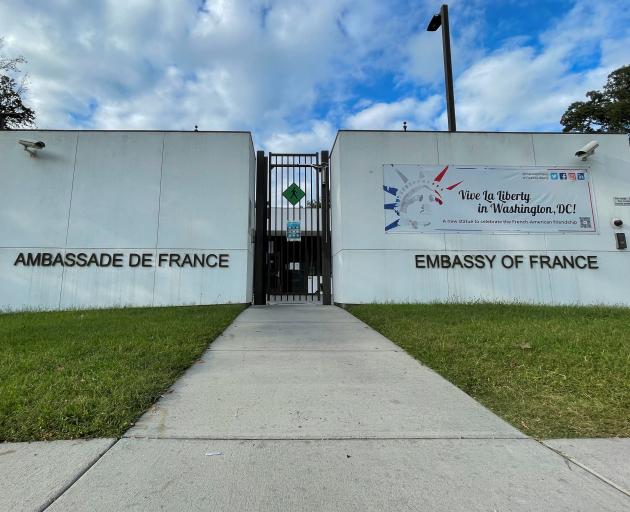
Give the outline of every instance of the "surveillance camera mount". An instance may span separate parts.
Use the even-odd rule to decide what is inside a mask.
[[[37,157],[37,151],[45,148],[45,143],[41,141],[34,142],[25,140],[19,140],[18,143],[23,146],[23,149],[30,154],[31,157]]]
[[[587,161],[588,157],[594,155],[595,151],[599,146],[599,143],[594,140],[589,142],[575,153],[575,156],[581,158],[582,161]]]

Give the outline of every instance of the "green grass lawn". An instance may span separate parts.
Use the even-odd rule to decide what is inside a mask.
[[[468,305],[433,305],[362,305],[349,307],[349,311],[399,345],[416,358],[439,373],[509,422],[529,435],[539,438],[630,436],[630,310],[621,308],[588,307],[550,307],[519,305],[472,304]]]
[[[21,441],[120,436],[203,352],[210,342],[225,329],[244,308],[240,305],[215,306],[21,313],[0,314],[0,441]]]

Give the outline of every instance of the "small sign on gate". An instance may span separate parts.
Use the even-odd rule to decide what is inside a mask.
[[[287,235],[287,242],[299,242],[301,239],[301,224],[299,220],[297,221],[287,221],[287,227],[286,231]]]
[[[294,206],[306,195],[304,191],[295,183],[293,183],[281,194]]]

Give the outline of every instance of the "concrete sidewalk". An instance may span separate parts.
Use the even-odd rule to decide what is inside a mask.
[[[213,343],[200,364],[196,364],[163,399],[128,432],[127,437],[214,439],[329,439],[468,438],[523,438],[521,433],[485,409],[467,395],[404,353],[400,348],[339,307],[285,306],[251,308],[244,312],[224,335]]]
[[[613,486],[630,496],[630,438],[613,438],[611,439],[565,439],[545,440],[544,444],[555,450],[566,458],[572,461],[608,482]]]
[[[48,442],[40,442],[0,443],[0,511],[11,511],[15,512],[43,510],[67,489],[97,461],[114,443],[115,439],[94,439],[92,440],[67,440]]]
[[[630,509],[630,497],[591,472],[549,448],[525,436],[361,322],[337,307],[277,306],[247,309],[207,352],[139,422],[46,510],[54,511],[179,510],[331,510],[542,511],[620,511]]]

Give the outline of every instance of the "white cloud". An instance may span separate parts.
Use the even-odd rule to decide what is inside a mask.
[[[559,121],[566,108],[572,101],[583,99],[586,90],[600,89],[610,71],[629,62],[627,50],[630,46],[630,18],[617,2],[578,2],[566,17],[541,37],[542,48],[538,49],[533,46],[517,46],[498,50],[476,61],[456,79],[456,92],[458,128],[465,130],[560,130]],[[586,65],[580,65],[598,55],[597,60]]]
[[[262,145],[262,149],[275,152],[306,152],[322,150],[330,148],[334,139],[336,134],[336,130],[330,122],[324,121],[314,121],[306,130],[300,131],[274,132]]]
[[[435,91],[442,87],[444,75],[442,37],[441,29],[435,32],[426,32],[426,25],[431,17],[427,16],[426,24],[421,24],[416,32],[408,38],[404,46],[403,59],[401,74],[402,80],[409,81],[419,84],[429,86]],[[470,63],[483,56],[479,34],[484,30],[481,19],[481,10],[468,3],[451,1],[449,8],[449,21],[451,28],[452,65],[455,76],[467,68]],[[431,2],[426,10],[430,14],[432,8],[437,11],[438,7]]]
[[[441,111],[442,101],[439,96],[434,95],[423,101],[412,98],[406,98],[402,100],[388,103],[375,103],[348,117],[345,121],[344,127],[351,129],[377,129],[400,130],[406,120],[409,130],[428,130],[437,129],[437,119]]]
[[[40,128],[194,129],[241,129],[254,131],[255,141],[274,151],[318,150],[330,146],[337,128],[399,129],[405,120],[411,129],[445,129],[440,33],[425,33],[426,21],[439,4],[433,1],[325,0],[211,0],[200,9],[200,0],[150,0],[86,2],[63,0],[34,9],[24,0],[4,0],[0,4],[0,35],[5,35],[7,54],[24,54],[30,76],[30,102],[37,112]],[[582,0],[533,45],[531,39],[512,39],[489,53],[482,48],[477,33],[483,29],[481,1],[450,1],[452,25],[458,123],[459,129],[496,130],[559,129],[558,120],[565,107],[589,89],[601,87],[608,72],[625,62],[630,44],[629,15],[621,0],[589,3]],[[384,73],[395,78],[387,101],[355,96],[358,84],[369,84]],[[592,59],[588,64],[574,69],[575,61]]]
[[[34,12],[22,0],[8,0],[0,4],[0,34],[7,34],[7,53],[26,55],[31,78],[30,99],[38,114],[38,125],[42,128],[68,128],[81,124],[88,128],[171,129],[192,129],[196,123],[203,129],[252,129],[264,140],[280,139],[291,130],[308,131],[316,104],[323,99],[332,101],[346,96],[348,82],[364,75],[379,64],[379,57],[369,58],[387,46],[397,31],[385,30],[388,6],[376,0],[322,0],[315,3],[304,0],[213,0],[198,11],[199,2],[191,0],[141,0],[123,3],[113,0],[104,3],[66,2],[52,3]]]

